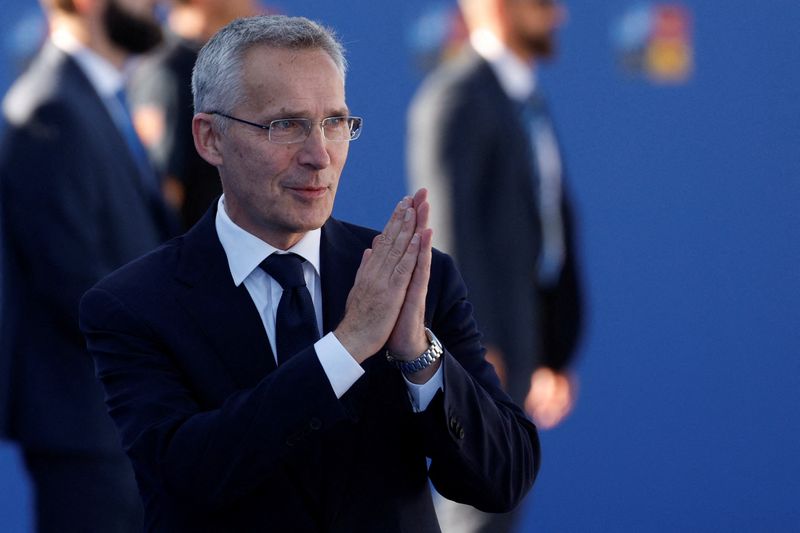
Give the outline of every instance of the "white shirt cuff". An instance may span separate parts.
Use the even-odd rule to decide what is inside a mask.
[[[337,398],[341,398],[358,379],[365,373],[363,369],[347,351],[331,331],[313,345],[318,358]]]
[[[441,363],[434,375],[424,384],[416,384],[403,377],[406,383],[414,412],[420,412],[425,411],[438,390],[444,389],[443,378],[443,372]]]

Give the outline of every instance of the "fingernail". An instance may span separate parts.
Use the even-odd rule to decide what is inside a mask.
[[[416,244],[418,243],[420,239],[420,235],[416,233],[415,233],[412,238],[411,241],[412,244]]]
[[[411,220],[413,216],[413,209],[409,208],[408,208],[405,213],[404,220],[407,221]]]

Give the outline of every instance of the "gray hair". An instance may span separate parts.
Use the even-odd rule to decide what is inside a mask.
[[[260,45],[281,49],[298,50],[323,50],[330,56],[344,79],[347,67],[343,46],[332,30],[303,17],[289,17],[281,15],[265,15],[238,19],[225,26],[201,49],[193,71],[192,84],[195,112],[219,111],[228,113],[245,99],[245,95],[242,87],[243,61],[245,53],[253,46]]]

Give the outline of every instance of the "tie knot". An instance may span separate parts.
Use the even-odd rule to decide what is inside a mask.
[[[260,264],[261,268],[278,282],[284,290],[306,286],[302,265],[306,261],[301,257],[293,253],[287,254],[281,254],[273,253]]]

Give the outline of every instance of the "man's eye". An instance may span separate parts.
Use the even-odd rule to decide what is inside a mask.
[[[330,128],[338,128],[343,127],[346,121],[345,117],[331,117],[326,119],[326,126]]]
[[[290,131],[294,129],[300,128],[300,124],[296,120],[286,119],[280,119],[272,122],[269,128],[284,132],[286,131]]]

